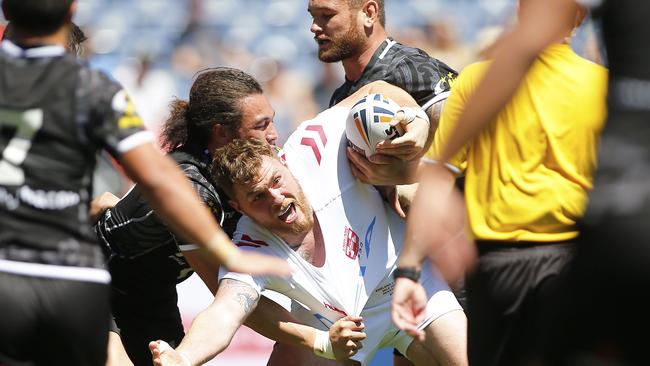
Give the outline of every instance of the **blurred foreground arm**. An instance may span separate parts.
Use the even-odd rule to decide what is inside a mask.
[[[439,161],[448,161],[457,151],[480,133],[508,102],[514,94],[535,59],[544,48],[571,32],[577,6],[573,0],[526,0],[526,6],[522,7],[517,25],[499,41],[494,59],[460,117],[456,128],[451,135],[440,156],[437,157]]]

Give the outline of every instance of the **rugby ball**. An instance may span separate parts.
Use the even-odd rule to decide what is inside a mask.
[[[375,154],[376,145],[381,141],[389,139],[392,140],[402,135],[404,132],[389,123],[400,107],[397,103],[381,94],[370,94],[357,101],[349,112],[346,123],[346,134],[348,145],[358,152],[368,157]]]

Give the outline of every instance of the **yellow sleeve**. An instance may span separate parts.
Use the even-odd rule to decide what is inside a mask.
[[[483,68],[477,66],[481,64],[471,64],[463,70],[453,84],[449,98],[447,99],[443,108],[439,124],[431,147],[427,153],[428,157],[434,159],[439,156],[451,134],[457,126],[457,122],[463,110],[465,105],[476,86],[476,74]],[[467,155],[469,148],[469,144],[467,144],[450,159],[447,163],[455,167],[463,174],[467,166]]]

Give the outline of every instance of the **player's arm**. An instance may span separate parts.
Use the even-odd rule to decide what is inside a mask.
[[[357,353],[362,347],[361,343],[366,337],[364,331],[365,327],[361,317],[348,316],[338,320],[330,327],[329,331],[323,331],[300,323],[284,308],[270,299],[262,296],[255,311],[249,317],[244,324],[264,336],[278,342],[312,351],[318,356],[330,359],[345,360]]]
[[[91,222],[96,223],[103,214],[109,209],[114,207],[120,199],[116,196],[110,192],[105,192],[100,195],[92,200],[90,206],[89,214],[91,219]]]
[[[508,102],[514,94],[533,62],[542,50],[550,44],[560,39],[571,31],[564,25],[573,24],[577,4],[570,0],[528,0],[519,15],[519,21],[513,30],[506,35],[499,43],[492,63],[461,116],[457,128],[451,136],[442,153],[438,158],[442,161],[446,161],[451,157],[463,146],[477,136]]]
[[[430,124],[430,129],[429,136],[426,147],[430,147],[434,135],[436,131],[442,115],[442,111],[446,102],[446,98],[434,103],[430,106],[425,109],[426,114],[429,118]]]
[[[224,264],[230,269],[237,272],[259,274],[264,273],[284,276],[289,275],[290,271],[285,261],[252,253],[244,253],[235,247],[225,233],[218,225],[207,208],[203,205],[183,174],[173,161],[160,153],[149,143],[136,146],[121,155],[120,161],[129,177],[140,185],[142,193],[157,213],[172,229],[190,242],[195,243],[205,248],[220,263]]]
[[[275,341],[297,347],[301,347],[316,352],[319,356],[341,359],[345,359],[356,353],[360,347],[361,340],[365,339],[366,335],[362,332],[364,328],[360,318],[343,318],[336,322],[328,332],[324,332],[309,326],[301,324],[283,307],[266,297],[262,296],[253,312],[247,317],[244,324],[264,336]],[[219,266],[211,257],[207,256],[200,250],[183,251],[183,253],[188,262],[210,290],[216,295],[219,285],[217,277]]]
[[[173,365],[178,364],[187,366],[188,362],[174,362],[180,358],[188,360],[190,365],[200,365],[206,363],[225,349],[230,342],[236,331],[243,323],[246,318],[256,307],[260,296],[257,290],[250,285],[241,281],[230,279],[223,279],[213,302],[195,318],[188,332],[176,350],[170,349],[160,349],[160,343],[150,342],[154,364],[159,365]]]

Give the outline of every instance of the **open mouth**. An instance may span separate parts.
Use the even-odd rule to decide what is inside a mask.
[[[320,49],[321,48],[328,46],[331,42],[331,41],[324,39],[315,39]]]
[[[286,223],[290,223],[294,221],[296,219],[297,215],[294,203],[289,203],[285,208],[281,209],[279,215],[278,213],[278,218],[284,222]]]

